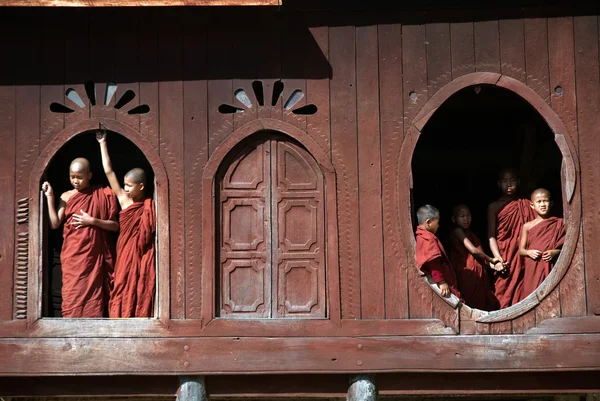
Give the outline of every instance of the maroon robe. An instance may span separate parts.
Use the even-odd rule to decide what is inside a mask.
[[[450,260],[455,269],[461,294],[466,304],[474,308],[486,311],[496,310],[498,307],[498,302],[493,293],[487,272],[487,266],[471,254],[464,245],[463,241],[454,235],[450,235]],[[474,233],[465,231],[465,235],[478,250],[483,251],[480,241]]]
[[[508,272],[500,273],[495,271],[494,293],[499,302],[499,307],[503,308],[511,306],[514,302],[515,293],[521,277],[522,264],[522,260],[519,254],[519,244],[522,228],[525,223],[534,219],[536,215],[534,211],[531,207],[531,201],[527,199],[519,199],[508,202],[498,213],[496,219],[496,238],[500,254],[505,262],[509,264]]]
[[[115,268],[114,288],[112,292],[109,307],[109,314],[110,318],[131,317],[149,317],[153,315],[155,285],[155,248],[154,239],[156,227],[156,220],[153,199],[145,199],[144,201],[136,202],[121,211],[119,220],[120,224],[120,232],[117,244],[117,258]]]
[[[540,222],[529,230],[526,245],[526,250],[534,249],[543,252],[549,250],[560,249],[564,243],[566,235],[563,218],[551,217]],[[523,258],[523,276],[517,291],[515,299],[519,301],[525,298],[537,289],[537,288],[549,274],[554,264],[555,259],[549,262],[543,260],[541,256],[538,260],[534,260],[527,256]]]
[[[462,300],[461,294],[459,290],[455,272],[451,264],[441,243],[435,234],[434,234],[417,226],[416,235],[416,257],[418,268],[422,271],[430,274],[433,280],[437,283],[444,281],[448,284],[452,293]]]
[[[117,200],[114,194],[110,189],[96,186],[87,188],[72,195],[66,203],[63,236],[64,240],[60,256],[62,267],[62,316],[66,318],[86,317],[84,318],[102,317],[108,296],[107,283],[113,271],[114,261],[114,244],[108,231],[94,226],[89,226],[77,229],[71,223],[74,214],[81,214],[81,210],[96,218],[104,220],[115,220],[118,212]]]

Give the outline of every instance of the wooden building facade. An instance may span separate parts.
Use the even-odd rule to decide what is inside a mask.
[[[408,7],[328,8],[283,2],[279,7],[0,8],[0,296],[0,395],[173,395],[180,377],[205,375],[210,395],[336,397],[347,392],[348,375],[371,374],[381,395],[425,394],[600,393],[600,215],[596,208],[600,193],[600,145],[599,14],[597,6],[430,7],[424,11]],[[48,228],[40,182],[66,180],[65,163],[83,154],[99,167],[97,146],[93,134],[101,122],[108,130],[120,176],[130,164],[141,163],[152,172],[157,213],[157,278],[155,319],[60,319],[60,268],[55,261],[61,245]],[[474,226],[485,227],[485,206],[498,195],[494,173],[506,163],[520,167],[530,189],[540,183],[553,188],[567,228],[567,239],[555,268],[538,289],[523,301],[501,311],[485,312],[442,298],[415,267],[414,208],[422,203],[440,203],[443,214],[457,201],[472,198]]]

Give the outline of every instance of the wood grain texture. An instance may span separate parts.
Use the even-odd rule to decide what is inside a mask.
[[[332,159],[336,170],[338,182],[338,223],[339,231],[342,314],[342,318],[360,318],[360,295],[359,222],[357,211],[359,207],[358,202],[357,129],[356,122],[356,80],[354,27],[350,26],[330,27],[329,35],[330,55],[330,64],[336,73],[330,80],[331,101],[330,99],[331,115]]]
[[[383,264],[383,243],[381,189],[381,138],[379,112],[378,58],[377,45],[378,41],[377,26],[356,27],[356,56],[358,156],[359,205],[360,227],[361,315],[363,319],[385,319],[385,278]]]
[[[549,103],[550,99],[548,52],[548,22],[546,18],[525,18],[523,30],[524,34],[526,73],[526,83],[543,99]]]
[[[141,67],[140,58],[140,44],[143,39],[139,34],[139,29],[141,22],[139,13],[132,9],[123,9],[113,15],[114,23],[113,23],[115,46],[115,76],[117,88],[113,98],[107,106],[113,107],[124,94],[130,90],[135,93],[135,97],[124,107],[119,110],[115,110],[117,120],[126,124],[139,131],[140,131],[140,115],[133,114],[128,114],[128,111],[141,104],[140,84],[136,78],[136,76]],[[150,110],[150,114],[157,111]],[[147,114],[144,115],[145,119]]]
[[[451,47],[450,24],[445,22],[433,23],[425,25],[426,50],[427,80],[428,98],[432,97],[438,90],[452,80],[452,64]],[[448,15],[446,12],[441,14],[442,19],[447,19]]]
[[[89,14],[88,10],[80,10],[80,11],[67,14],[72,18],[69,27],[69,34],[65,34],[65,63],[64,76],[65,90],[63,104],[75,111],[65,115],[65,126],[79,122],[90,117],[90,110],[88,98],[85,89],[84,84],[90,77],[89,19]],[[79,96],[83,102],[84,108],[77,105],[67,97],[67,91],[74,90]],[[77,60],[75,63],[70,60]]]
[[[587,315],[600,315],[600,242],[599,238],[600,230],[597,223],[600,218],[600,211],[595,206],[600,200],[600,191],[597,184],[600,179],[600,158],[597,151],[600,132],[600,114],[598,109],[600,102],[599,59],[599,39],[600,31],[598,18],[593,16],[585,17],[575,17],[574,26],[575,58],[577,97],[577,114],[579,133],[578,137],[580,146],[579,150],[581,165],[586,167],[581,169],[581,182],[583,218],[583,231],[587,311]]]
[[[522,82],[526,81],[525,47],[524,42],[524,24],[523,19],[507,19],[499,21],[500,54],[501,70],[502,74],[516,79]]]
[[[578,333],[582,334],[589,333],[600,333],[600,317],[596,316],[585,316],[583,317],[571,317],[573,318],[565,317],[548,319],[538,325],[527,332],[529,334],[559,334]]]
[[[158,30],[156,28],[158,21],[156,14],[149,10],[141,10],[139,13],[138,35],[139,41],[139,64],[144,67],[138,72],[140,81],[139,86],[139,100],[141,104],[147,104],[150,109],[149,113],[140,116],[140,131],[149,141],[153,145],[155,149],[159,148],[159,68]]]
[[[491,20],[489,21],[480,21],[474,22],[474,36],[475,58],[476,72],[482,72],[484,71],[501,73],[500,60],[499,37],[499,25],[497,20]]]
[[[109,82],[115,82],[116,78],[116,54],[115,47],[117,43],[116,28],[114,24],[117,13],[112,9],[100,9],[90,13],[89,26],[89,46],[90,70],[88,79],[92,81],[94,85],[95,97],[95,106],[90,108],[90,117],[102,117],[115,119],[116,111],[114,107],[105,105],[106,89]],[[129,103],[126,107],[129,109]]]
[[[454,22],[450,24],[451,49],[452,63],[452,80],[464,75],[475,71],[474,38],[474,26],[473,22]]]
[[[535,316],[536,324],[539,324],[545,320],[557,318],[561,316],[561,305],[560,292],[558,287],[547,296],[546,296],[535,309]]]
[[[175,22],[173,14],[167,14],[160,25],[159,48],[159,66],[160,76],[165,78],[159,82],[159,101],[160,105],[159,116],[160,127],[159,152],[164,162],[169,178],[169,192],[170,248],[171,255],[170,266],[171,279],[170,314],[172,318],[185,318],[185,264],[184,259],[185,245],[184,234],[185,230],[184,215],[184,161],[181,156],[184,150],[183,101],[183,84],[181,80],[183,75],[183,63],[182,36],[174,27]]]
[[[533,309],[528,312],[512,320],[512,332],[515,334],[523,334],[536,325],[536,316],[535,309]]]

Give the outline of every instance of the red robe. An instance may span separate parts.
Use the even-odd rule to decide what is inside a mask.
[[[452,293],[462,300],[461,294],[459,290],[455,272],[454,269],[450,263],[443,246],[435,234],[434,234],[417,226],[416,235],[416,256],[417,264],[420,270],[431,275],[432,279],[437,283],[444,281],[448,284]]]
[[[526,249],[535,249],[542,252],[555,249],[560,249],[564,243],[566,235],[563,218],[551,217],[540,222],[529,230],[526,245]],[[522,300],[532,293],[542,282],[549,274],[554,264],[555,260],[548,262],[544,261],[541,257],[536,261],[528,257],[523,257],[523,277],[517,290],[516,296],[518,300]]]
[[[64,240],[60,256],[62,267],[62,316],[66,318],[86,317],[84,318],[102,317],[108,296],[107,283],[113,271],[114,261],[114,245],[108,231],[92,226],[77,229],[71,223],[74,214],[81,214],[81,210],[96,218],[104,220],[115,220],[118,212],[117,200],[114,194],[110,189],[97,186],[85,189],[72,195],[67,202],[65,210],[65,222],[63,230],[63,236]]]
[[[494,293],[499,302],[500,308],[508,307],[516,302],[515,297],[516,289],[520,280],[522,267],[522,260],[519,254],[519,244],[522,228],[525,223],[534,219],[536,215],[534,211],[531,207],[531,202],[527,199],[519,199],[508,202],[498,213],[496,219],[496,238],[499,250],[504,262],[509,263],[509,269],[507,273],[494,272],[495,279],[494,286]]]
[[[144,201],[136,202],[121,211],[119,220],[120,224],[120,232],[117,244],[117,256],[114,285],[109,305],[109,314],[110,318],[131,317],[149,317],[153,316],[155,282],[155,252],[154,239],[156,227],[156,220],[154,208],[154,203],[152,199],[145,199]]]
[[[456,271],[460,291],[466,304],[475,308],[486,311],[496,310],[498,307],[498,302],[493,293],[487,273],[487,267],[470,253],[459,238],[454,235],[450,235],[450,260]],[[483,249],[477,236],[472,232],[465,232],[466,236],[476,248],[483,252]]]

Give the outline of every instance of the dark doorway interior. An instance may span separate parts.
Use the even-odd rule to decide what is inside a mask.
[[[562,217],[561,153],[554,140],[552,131],[538,113],[525,101],[513,92],[493,86],[467,87],[453,95],[435,113],[425,127],[418,141],[412,161],[413,177],[413,205],[415,209],[424,204],[432,204],[441,211],[441,224],[438,235],[444,244],[452,227],[451,214],[453,206],[459,203],[465,203],[472,209],[472,229],[486,247],[487,243],[487,205],[502,194],[496,184],[498,172],[505,167],[515,167],[521,174],[521,195],[527,197],[535,188],[544,187],[550,190],[554,199],[553,214]],[[416,225],[416,217],[413,212],[413,220]]]
[[[69,178],[69,166],[72,160],[78,157],[86,157],[90,162],[93,175],[91,181],[92,185],[109,185],[102,167],[99,145],[95,138],[95,131],[80,134],[69,141],[58,151],[50,163],[42,178],[42,182],[48,180],[53,187],[56,199],[65,191],[72,189]],[[60,252],[62,245],[62,227],[56,230],[49,229],[46,223],[45,228],[45,254],[46,260],[44,274],[44,317],[61,317],[61,305],[62,301],[61,292],[61,273]],[[146,193],[150,195],[154,194],[154,173],[147,159],[138,147],[125,137],[110,131],[107,138],[113,168],[122,185],[122,180],[126,172],[135,167],[143,168],[147,175]]]

